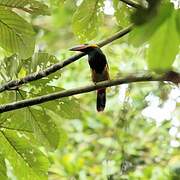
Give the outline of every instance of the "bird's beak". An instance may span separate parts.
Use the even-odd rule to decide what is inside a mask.
[[[80,51],[88,47],[88,45],[86,45],[82,44],[84,45],[79,45],[69,49],[71,51]]]
[[[86,44],[81,44],[83,45],[79,45],[74,47],[68,50],[73,51],[80,51],[89,47],[94,47],[94,48],[99,46],[95,44],[90,45]]]

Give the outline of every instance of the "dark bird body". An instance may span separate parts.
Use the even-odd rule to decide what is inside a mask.
[[[109,80],[108,64],[107,63],[106,57],[103,53],[101,49],[96,45],[82,45],[75,47],[69,50],[78,51],[84,52],[88,54],[88,59],[89,65],[91,69],[92,75],[92,81],[95,83],[102,81]],[[105,107],[106,101],[106,89],[104,88],[102,89],[97,90],[97,111],[103,111]]]

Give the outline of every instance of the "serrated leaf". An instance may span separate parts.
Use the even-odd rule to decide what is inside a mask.
[[[29,123],[30,115],[27,109],[26,110],[22,109],[24,110],[18,110],[13,112],[5,113],[3,115],[2,114],[0,120],[4,123],[0,123],[0,127],[6,128],[9,129],[13,129],[19,131],[33,133],[33,128],[31,124]]]
[[[46,169],[47,169],[47,161],[44,159],[46,159],[39,150],[35,149],[22,138],[24,138],[23,136],[19,137],[18,136],[17,134],[13,133],[12,132],[8,134],[3,131],[1,131],[0,134],[0,147],[1,145],[0,153],[3,154],[4,157],[6,157],[6,160],[12,168],[13,173],[15,177],[16,178],[20,180],[27,179],[27,180],[36,179],[38,180],[47,179],[44,175],[41,174],[42,172],[37,172],[36,167],[37,169],[37,164],[41,166],[39,166],[39,168],[43,167],[43,171]],[[30,161],[30,159],[29,159],[31,151],[28,150],[32,150],[34,153],[35,151],[38,156],[37,159],[38,160],[36,164]],[[43,166],[42,164],[43,162]]]
[[[44,107],[48,110],[50,110],[54,113],[55,113],[61,118],[72,119],[76,119],[80,118],[81,115],[80,110],[80,105],[77,99],[76,99],[72,97],[68,98],[63,98],[59,100],[56,100],[52,102],[45,103],[43,106]]]
[[[43,145],[48,148],[51,149],[56,149],[59,143],[59,131],[55,123],[47,113],[46,113],[45,109],[39,106],[35,106],[37,107],[31,108],[32,117],[31,122],[33,127],[34,133],[36,137],[39,141]]]
[[[158,12],[157,16],[156,16],[151,19],[146,23],[140,26],[136,26],[130,34],[129,39],[132,44],[136,46],[139,46],[143,44],[141,43],[147,42],[151,37],[157,30],[162,23],[165,22],[168,17],[171,16],[172,13],[174,9],[172,4],[168,3],[167,4],[161,5],[161,7]]]
[[[49,162],[47,157],[38,149],[38,146],[35,146],[31,143],[33,142],[32,137],[33,136],[28,136],[28,134],[27,133],[23,133],[17,132],[10,130],[5,130],[3,134],[9,142],[17,152],[19,154],[23,157],[24,161],[29,165],[38,176],[44,178],[42,179],[47,178],[47,171],[49,166]],[[30,138],[32,140],[29,142]]]
[[[11,10],[0,7],[0,46],[4,49],[9,52],[18,54],[22,59],[30,58],[29,57],[33,54],[35,43],[34,32],[31,25],[18,15],[12,11]]]
[[[63,98],[58,100],[50,101],[43,104],[40,106],[42,107],[55,113],[60,117],[63,118],[71,119],[75,119],[80,118],[80,104],[78,100],[76,98],[72,97],[66,97],[68,98]],[[31,84],[33,87],[31,91],[31,92],[35,92],[42,95],[45,94],[53,93],[64,90],[64,89],[61,88],[48,85],[49,81],[50,80],[44,79],[41,80],[32,82]],[[44,88],[45,87],[47,88]]]
[[[27,132],[32,134],[36,139],[39,144],[40,145],[50,149],[56,149],[59,143],[59,130],[56,125],[56,124],[52,118],[46,113],[45,109],[40,106],[35,106],[32,108],[27,107],[21,110],[18,110],[0,115],[0,128],[11,129],[18,132]],[[21,100],[28,96],[29,95],[22,92],[21,93],[20,98],[18,94],[16,96],[16,101]],[[8,94],[10,95],[7,94],[7,98],[6,102],[8,99],[12,98],[12,93]]]
[[[64,98],[60,100],[59,99],[59,104],[58,108],[59,110],[59,114],[63,117],[69,119],[75,119],[80,118],[80,105],[78,101],[77,100],[77,99],[69,97],[70,98]]]
[[[81,41],[84,42],[89,40],[95,37],[97,34],[99,26],[102,16],[102,12],[103,0],[93,0],[95,1],[89,0],[84,0],[80,6],[78,8],[75,13],[73,17],[73,30],[74,32]]]
[[[127,26],[130,22],[131,8],[128,7],[125,3],[121,2],[118,0],[113,0],[113,5],[114,7],[116,20],[118,24],[119,25],[123,27]]]
[[[7,0],[9,1],[5,0],[0,0],[0,6],[3,6],[11,8],[16,8],[27,12],[31,14],[40,15],[49,15],[50,13],[48,6],[41,2],[39,2],[35,0]]]
[[[175,13],[173,13],[159,28],[154,34],[151,38],[149,42],[148,55],[148,66],[150,69],[159,70],[167,70],[171,69],[171,67],[179,50],[180,41],[179,36],[176,29],[175,18]]]
[[[72,97],[67,97],[57,100],[48,102],[43,105],[46,109],[52,110],[54,112],[59,115],[59,117],[70,119],[76,119],[80,118],[80,104],[78,100],[76,98]],[[55,92],[64,90],[64,89],[56,87],[46,86],[47,87],[45,91],[47,92],[44,94],[52,93],[52,91]],[[55,107],[57,108],[54,108]]]

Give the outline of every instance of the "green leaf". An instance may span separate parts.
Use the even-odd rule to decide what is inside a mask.
[[[146,0],[147,2],[147,8],[136,8],[134,12],[131,17],[132,22],[137,25],[141,25],[149,21],[158,15],[158,9],[160,6],[161,0],[155,0],[157,1],[151,0]]]
[[[7,179],[6,171],[7,171],[4,158],[1,153],[0,155],[0,179]]]
[[[114,7],[116,20],[118,24],[119,25],[123,27],[127,26],[128,24],[129,26],[130,20],[131,8],[128,7],[125,3],[121,2],[118,0],[113,0],[113,5]]]
[[[29,121],[31,118],[31,116],[29,112],[28,113],[28,109],[24,109],[22,110],[18,110],[11,112],[2,114],[0,117],[0,122],[2,121],[2,123],[0,123],[0,126],[2,128],[13,129],[19,131],[29,132],[33,133],[33,128],[31,124],[30,125]]]
[[[61,118],[72,119],[76,119],[80,118],[81,114],[80,109],[80,104],[78,100],[76,98],[72,97],[66,97],[68,98],[63,98],[59,100],[56,100],[48,102],[42,105],[46,110],[47,108],[47,113],[50,110],[54,113],[58,115],[60,119]],[[60,91],[60,88],[56,88],[56,90],[59,89]]]
[[[179,33],[179,36],[180,36],[180,9],[178,9],[175,11],[176,29],[177,29],[177,31]],[[180,37],[179,37],[180,38]]]
[[[9,78],[13,79],[11,78],[16,77],[17,74],[19,70],[19,68],[22,62],[16,57],[18,56],[14,54],[10,56],[5,58],[4,59],[3,61],[5,69],[6,69],[6,71],[5,75],[9,76]]]
[[[4,6],[6,7],[19,9],[35,15],[48,15],[50,14],[48,6],[41,2],[39,2],[35,0],[16,0],[10,1],[4,0],[0,0],[0,6]]]
[[[151,19],[146,23],[142,25],[138,26],[136,26],[130,34],[129,40],[133,45],[138,46],[142,45],[142,43],[147,42],[155,32],[156,32],[163,22],[165,22],[168,17],[171,16],[172,13],[174,9],[172,4],[170,3],[166,4],[161,5],[159,10],[157,16],[156,16]]]
[[[47,176],[47,172],[49,165],[49,161],[47,157],[38,149],[38,146],[34,146],[32,136],[28,136],[28,134],[26,133],[15,132],[11,130],[7,130],[3,132],[6,138],[17,152],[20,154],[37,175],[44,178]],[[31,138],[31,140],[29,143],[29,138]]]
[[[81,41],[84,42],[94,38],[97,34],[99,25],[102,17],[102,12],[103,0],[93,0],[95,1],[89,0],[84,0],[80,6],[78,8],[75,13],[73,17],[73,30],[74,32]]]
[[[11,170],[13,174],[17,179],[21,180],[25,179],[29,180],[34,179],[40,180],[47,179],[47,177],[46,173],[48,169],[49,165],[47,157],[44,155],[30,143],[30,142],[27,135],[5,130],[7,131],[1,131],[0,136],[0,147],[1,145],[0,153],[6,158],[6,162]]]
[[[52,5],[56,5],[57,6],[61,4],[61,5],[65,3],[66,0],[50,0],[50,2]]]
[[[29,107],[11,112],[0,115],[0,128],[11,129],[12,129],[19,132],[27,132],[33,134],[39,144],[40,145],[50,149],[56,149],[59,143],[59,130],[55,122],[47,113],[45,109],[40,106],[35,106],[31,108],[29,108]],[[16,94],[16,101],[24,99],[29,96],[29,94],[21,91],[20,94]],[[12,92],[6,95],[8,100],[3,100],[6,101],[10,101],[9,99],[12,98]],[[4,102],[0,99],[2,103],[6,103]],[[54,109],[54,104],[53,107]]]
[[[171,69],[171,67],[173,63],[178,52],[179,48],[180,41],[179,36],[176,30],[175,13],[173,13],[159,28],[154,34],[151,38],[149,42],[148,55],[148,66],[150,69],[159,70],[166,70]]]
[[[57,58],[54,56],[44,52],[38,52],[40,53],[36,53],[34,54],[30,63],[31,69],[33,72],[45,69],[46,68],[52,64],[54,64],[58,62]]]
[[[33,127],[34,133],[36,137],[39,141],[41,144],[50,149],[56,149],[59,143],[59,130],[56,125],[56,124],[52,119],[47,113],[45,109],[39,106],[35,106],[34,108],[31,108],[31,116],[32,114],[31,122]]]
[[[80,104],[78,100],[76,98],[72,97],[66,97],[68,98],[63,98],[58,100],[50,101],[43,104],[40,106],[43,107],[45,110],[47,114],[49,110],[50,111],[53,112],[59,116],[59,118],[75,119],[80,118],[81,114],[80,109]],[[57,87],[51,86],[47,83],[49,83],[49,80],[47,79],[43,79],[39,81],[35,81],[31,83],[32,87],[32,88],[31,92],[35,91],[34,92],[42,95],[45,94],[53,93],[64,90],[64,89]],[[44,88],[45,87],[47,88]]]
[[[12,11],[8,9],[4,9],[3,7],[0,7],[0,46],[6,50],[12,53],[16,53],[23,59],[25,59],[31,56],[32,56],[34,49],[35,43],[34,32],[31,25],[18,15]]]
[[[70,97],[68,98],[64,98],[60,100],[58,100],[56,101],[56,105],[57,109],[53,111],[56,112],[60,117],[68,119],[75,119],[80,118],[80,105],[77,99],[73,98],[74,97]]]

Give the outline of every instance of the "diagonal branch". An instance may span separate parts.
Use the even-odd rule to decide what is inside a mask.
[[[57,63],[51,66],[46,69],[43,70],[36,73],[31,74],[25,77],[18,80],[13,80],[6,83],[0,86],[0,92],[2,92],[6,90],[10,90],[15,88],[23,84],[25,84],[29,82],[37,80],[47,76],[57,71],[74,62],[87,54],[83,53],[80,53],[78,54],[73,56],[69,58],[62,62],[58,63]],[[125,28],[114,35],[96,44],[98,45],[101,47],[102,47],[125,35],[131,31],[133,26],[133,25],[128,26],[130,27]]]
[[[142,9],[144,7],[139,4],[131,0],[119,0],[121,1],[132,7],[139,9]]]
[[[180,74],[172,72],[166,74],[165,75],[155,76],[150,75],[141,77],[135,77],[131,76],[124,78],[113,80],[100,82],[94,85],[90,85],[83,87],[66,90],[50,94],[41,96],[35,98],[24,100],[19,101],[7,104],[1,105],[0,108],[0,113],[1,113],[18,109],[22,108],[39,104],[57,99],[58,99],[74,95],[90,92],[98,89],[107,87],[116,86],[122,84],[124,84],[136,82],[155,81],[169,81],[177,84],[180,83]]]

